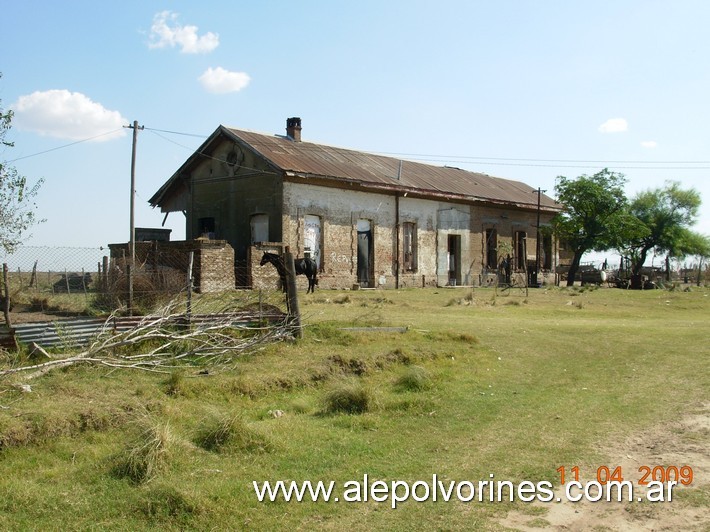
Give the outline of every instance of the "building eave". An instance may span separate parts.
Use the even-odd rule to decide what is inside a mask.
[[[283,174],[286,181],[297,183],[306,183],[314,185],[351,190],[355,189],[365,191],[423,199],[446,201],[471,204],[478,204],[498,207],[515,208],[523,210],[538,211],[538,205],[534,200],[529,203],[515,202],[488,197],[451,193],[412,187],[403,186],[395,183],[391,184],[374,183],[337,176],[331,176],[285,170]],[[562,210],[561,204],[558,208],[542,205],[539,209],[542,213],[556,214]]]

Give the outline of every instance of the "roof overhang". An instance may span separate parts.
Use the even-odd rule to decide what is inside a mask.
[[[395,183],[389,184],[375,183],[335,176],[329,176],[285,170],[284,175],[284,180],[296,183],[304,183],[335,188],[376,192],[385,194],[405,196],[413,198],[447,201],[470,204],[477,204],[537,211],[538,206],[535,198],[530,203],[514,202],[487,197],[443,192],[434,190],[402,186]],[[556,214],[562,210],[562,205],[555,207],[547,205],[540,205],[539,210],[547,213]]]

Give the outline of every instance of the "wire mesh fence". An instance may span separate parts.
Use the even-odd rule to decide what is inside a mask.
[[[137,242],[133,259],[127,244],[112,244],[108,248],[22,247],[11,254],[0,254],[0,262],[4,267],[4,280],[0,285],[3,307],[7,298],[12,323],[38,322],[58,317],[85,316],[100,316],[118,312],[125,315],[146,315],[177,299],[181,301],[186,313],[209,314],[248,310],[263,314],[286,314],[286,299],[280,287],[277,273],[271,268],[256,268],[247,260],[235,261],[231,247],[215,242],[192,244],[184,242],[157,243],[153,242]]]

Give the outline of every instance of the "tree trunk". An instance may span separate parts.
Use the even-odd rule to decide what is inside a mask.
[[[699,261],[698,270],[697,282],[697,286],[700,287],[701,285],[703,262],[703,258],[701,257]]]
[[[574,254],[573,259],[568,272],[567,282],[567,286],[574,286],[576,276],[583,253],[584,251],[576,250]]]
[[[630,285],[632,289],[643,289],[644,285],[641,273],[641,271],[647,257],[648,249],[646,248],[642,248],[639,255],[637,259],[632,262]]]
[[[632,275],[640,275],[643,266],[647,257],[648,249],[642,248],[639,255],[637,259],[632,262],[631,271]]]

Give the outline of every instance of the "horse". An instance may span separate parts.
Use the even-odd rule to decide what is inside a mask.
[[[307,257],[303,258],[298,258],[294,260],[296,275],[305,275],[308,279],[308,286],[307,293],[313,293],[315,287],[318,283],[317,278],[317,264],[313,259]],[[276,269],[280,278],[284,293],[286,290],[286,281],[288,277],[288,272],[283,261],[282,257],[276,254],[265,252],[259,264],[262,266],[268,263],[272,264]]]
[[[307,293],[314,293],[315,286],[318,284],[317,275],[318,268],[316,261],[308,257],[300,258],[294,260],[295,270],[297,275],[305,275],[308,280],[308,286]]]

